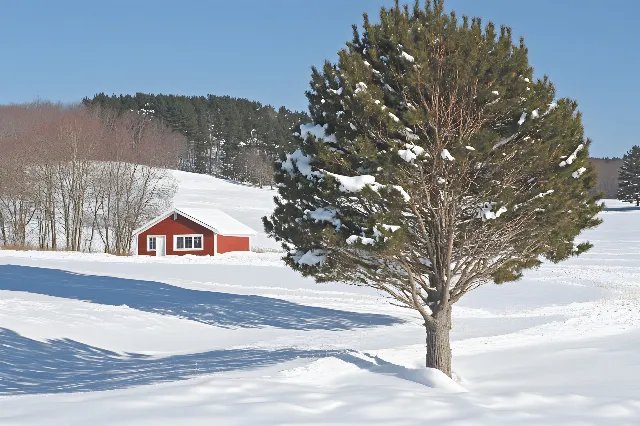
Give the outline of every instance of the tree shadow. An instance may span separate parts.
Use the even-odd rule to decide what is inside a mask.
[[[604,211],[607,212],[617,212],[636,211],[640,211],[640,207],[635,206],[631,206],[611,207],[606,207],[605,205]]]
[[[78,274],[59,270],[11,265],[0,265],[0,290],[20,291],[91,302],[105,305],[120,306],[124,305],[137,310],[187,319],[210,325],[229,328],[235,327],[250,328],[270,326],[283,329],[300,330],[346,330],[350,329],[392,325],[404,322],[399,319],[388,315],[351,312],[319,307],[306,306],[278,299],[252,295],[243,295],[187,289],[157,282]]]
[[[274,350],[246,349],[218,350],[201,353],[158,358],[137,354],[122,355],[106,350],[86,345],[69,339],[53,340],[43,342],[27,338],[7,329],[0,328],[0,395],[29,394],[99,391],[112,390],[164,382],[177,381],[208,374],[263,367],[300,358],[316,358],[334,355],[336,351],[284,349]]]
[[[451,392],[466,392],[466,389],[453,381],[441,372],[433,369],[412,369],[386,361],[377,356],[366,353],[359,353],[352,351],[344,351],[332,355],[345,362],[353,364],[359,368],[376,374],[394,377],[416,383],[425,386]]]

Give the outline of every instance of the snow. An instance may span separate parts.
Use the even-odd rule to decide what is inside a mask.
[[[415,160],[417,156],[412,151],[407,149],[408,150],[399,150],[398,153],[401,158],[405,161],[410,163],[414,161]]]
[[[185,207],[182,206],[172,209],[171,214],[175,211],[177,213],[192,219],[213,230],[218,234],[233,236],[251,236],[256,235],[256,231],[230,216],[217,209],[197,207]],[[168,217],[168,214],[162,217]]]
[[[577,157],[578,153],[584,148],[584,144],[580,144],[572,154],[567,158],[560,163],[561,168],[562,167],[566,167],[565,166],[573,163]]]
[[[538,109],[534,109],[536,110],[532,111],[531,115],[532,119],[536,119],[539,118],[539,111]]]
[[[371,289],[334,283],[319,284],[283,266],[282,253],[232,253],[210,257],[131,257],[59,252],[18,252],[0,249],[0,425],[135,425],[350,424],[522,426],[553,425],[635,425],[640,415],[640,366],[636,360],[640,344],[640,260],[640,210],[629,204],[607,199],[602,226],[579,237],[595,244],[593,251],[560,264],[545,263],[536,270],[526,271],[523,280],[498,286],[488,284],[474,291],[455,306],[452,339],[454,381],[436,371],[424,368],[424,331],[419,314],[389,304],[384,297]],[[261,218],[273,207],[273,192],[204,176],[175,172],[180,184],[176,204],[216,208],[258,230]],[[326,260],[324,250],[299,253],[298,262],[313,265]],[[260,231],[256,237],[278,247]],[[376,225],[392,231],[397,225]]]
[[[441,157],[446,160],[450,161],[454,161],[455,159],[450,153],[447,149],[443,149],[442,154],[441,152]]]
[[[395,122],[399,122],[400,120],[397,116],[390,112],[388,114]]]
[[[287,154],[285,162],[282,163],[281,167],[283,171],[287,171],[292,177],[294,174],[294,163],[302,175],[309,179],[316,177],[322,178],[323,174],[318,171],[312,171],[310,163],[312,159],[312,157],[305,154],[298,148],[293,154]]]
[[[576,178],[576,179],[582,176],[583,173],[587,170],[585,167],[581,167],[572,173],[572,177]]]
[[[326,251],[318,249],[313,249],[315,250],[310,250],[305,253],[299,258],[297,260],[297,264],[308,265],[316,265],[324,263],[326,259]]]
[[[525,113],[527,112],[523,112],[519,120],[518,119],[518,124],[521,125],[525,122],[527,114]]]
[[[425,150],[421,147],[413,144],[405,144],[406,149],[398,151],[399,156],[404,160],[411,163],[419,156],[423,154]]]
[[[356,88],[354,93],[357,94],[362,92],[366,92],[367,88],[367,86],[364,82],[360,82],[356,84]]]
[[[300,124],[300,134],[303,139],[305,139],[310,135],[311,135],[318,139],[321,139],[326,142],[337,142],[335,135],[326,135],[327,125],[322,126],[318,124]]]
[[[252,247],[258,248],[279,249],[280,244],[267,237],[263,230],[262,217],[271,213],[275,206],[273,198],[276,194],[276,190],[267,188],[261,189],[216,178],[210,176],[179,171],[171,172],[178,183],[178,191],[174,199],[174,204],[183,208],[195,208],[216,209],[225,213],[256,231],[257,235],[252,238]]]
[[[475,148],[471,146],[465,146],[466,149],[470,151],[475,151]]]
[[[478,211],[477,218],[483,221],[499,218],[502,214],[508,211],[505,206],[500,207],[496,212],[492,211],[493,207],[495,203],[488,202],[479,206]]]
[[[340,190],[344,192],[360,192],[365,186],[370,185],[376,185],[375,177],[371,175],[363,175],[355,176],[351,177],[327,172],[327,174],[335,178],[340,184]]]
[[[407,60],[409,62],[413,63],[415,61],[414,57],[403,51],[401,54],[403,58]]]
[[[308,214],[310,218],[318,222],[322,221],[331,223],[338,229],[342,224],[340,220],[336,218],[337,210],[332,207],[328,208],[319,208],[312,211],[309,210],[305,211],[305,214]]]
[[[346,243],[350,245],[352,245],[358,243],[366,245],[374,245],[376,241],[372,238],[365,237],[354,235],[352,235],[346,239]]]
[[[492,94],[496,95],[497,97],[499,94],[499,92],[494,90],[493,92],[492,90]]]

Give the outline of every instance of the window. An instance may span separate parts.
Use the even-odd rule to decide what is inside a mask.
[[[189,251],[190,250],[203,250],[203,235],[175,235],[174,238],[174,246],[175,250]]]
[[[154,236],[150,236],[147,238],[148,244],[148,251],[156,251],[156,237]]]

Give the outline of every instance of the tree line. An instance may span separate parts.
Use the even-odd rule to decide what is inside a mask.
[[[307,120],[307,114],[293,111],[282,106],[278,109],[258,102],[226,96],[183,96],[158,94],[114,95],[110,96],[100,93],[91,98],[84,98],[83,103],[88,106],[112,110],[120,114],[136,111],[141,111],[156,118],[164,125],[185,136],[185,144],[180,157],[179,166],[182,170],[210,175],[242,182],[247,182],[261,186],[272,183],[274,159],[289,151],[293,128],[303,121]]]
[[[80,106],[67,107],[48,103],[35,103],[26,105],[0,106],[0,236],[0,242],[4,247],[98,251],[125,255],[131,250],[132,236],[134,229],[169,206],[177,186],[168,170],[178,164],[185,137],[154,119],[146,112],[130,111],[118,114],[113,110]]]

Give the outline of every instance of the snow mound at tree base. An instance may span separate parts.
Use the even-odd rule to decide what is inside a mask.
[[[386,361],[379,357],[355,351],[349,351],[337,355],[319,359],[306,365],[281,372],[284,382],[332,387],[357,383],[377,383],[378,386],[391,385],[398,380],[413,382],[446,393],[463,393],[469,391],[437,369],[427,368],[409,368]]]

